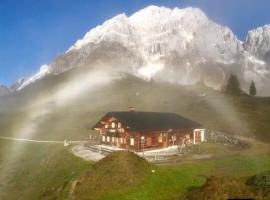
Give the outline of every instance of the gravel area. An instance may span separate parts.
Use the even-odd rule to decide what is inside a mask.
[[[90,150],[86,147],[85,148],[84,144],[80,144],[75,146],[71,149],[73,153],[73,154],[86,160],[97,161],[105,157],[106,156],[102,154],[97,152],[94,152]]]

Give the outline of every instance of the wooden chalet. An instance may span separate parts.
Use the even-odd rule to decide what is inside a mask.
[[[183,146],[189,144],[195,144],[204,141],[204,130],[200,124],[173,113],[149,112],[125,111],[127,112],[109,112],[103,116],[93,128],[95,130],[99,130],[101,138],[99,143],[136,151],[140,151],[153,148],[151,149],[165,148],[171,145],[179,145]]]

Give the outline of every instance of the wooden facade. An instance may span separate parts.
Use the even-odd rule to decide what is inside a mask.
[[[106,114],[93,128],[100,131],[100,144],[108,145],[130,150],[139,151],[150,149],[156,149],[165,148],[174,145],[178,145],[183,146],[189,144],[193,144],[198,143],[204,140],[204,129],[198,129],[198,126],[190,127],[184,127],[183,125],[178,127],[157,127],[156,129],[154,123],[149,129],[149,124],[147,124],[147,117],[143,119],[144,114],[138,114],[137,118],[142,117],[137,121],[142,121],[148,125],[147,128],[139,127],[141,128],[131,127],[133,125],[132,121],[127,122],[122,116],[119,119],[118,115],[114,116],[114,114]],[[136,118],[133,119],[136,120]]]

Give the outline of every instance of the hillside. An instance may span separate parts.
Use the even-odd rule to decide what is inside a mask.
[[[135,106],[137,110],[174,112],[199,122],[203,124],[209,131],[220,130],[233,134],[253,137],[264,142],[270,142],[269,134],[270,102],[269,98],[233,97],[213,90],[202,85],[184,86],[167,83],[161,83],[154,80],[148,82],[127,74],[115,74],[113,78],[109,78],[105,73],[95,78],[91,75],[93,69],[78,68],[55,76],[49,76],[39,81],[20,92],[1,98],[0,105],[0,127],[2,136],[15,136],[21,138],[28,138],[52,140],[76,139],[80,140],[87,138],[89,134],[96,134],[91,128],[104,113],[114,110],[126,110],[129,105]],[[51,145],[41,144],[26,144],[18,142],[1,141],[0,167],[1,171],[1,193],[3,198],[14,199],[59,199],[68,196],[73,181],[85,175],[87,169],[91,175],[91,164],[73,156],[67,149],[63,149],[62,144]],[[269,169],[270,164],[268,151],[265,144],[256,144],[250,149],[240,151],[230,150],[229,147],[207,145],[200,148],[201,154],[214,154],[213,158],[207,161],[179,160],[180,164],[169,166],[163,166],[156,171],[155,175],[139,186],[128,186],[125,191],[121,191],[121,197],[117,189],[106,196],[102,199],[128,199],[137,198],[147,200],[151,199],[160,200],[177,198],[185,193],[189,187],[197,187],[203,185],[204,181],[202,174],[206,176],[213,175],[247,176]],[[17,188],[22,188],[18,193]]]
[[[127,74],[116,74],[112,77],[104,73],[97,76],[90,67],[89,72],[84,68],[80,68],[55,76],[50,76],[37,82],[22,91],[6,97],[2,97],[0,103],[0,124],[2,136],[15,136],[29,138],[54,140],[75,139],[80,139],[87,138],[89,133],[95,133],[90,129],[105,112],[112,111],[116,111],[127,110],[128,106],[134,106],[137,110],[148,111],[174,112],[192,119],[201,123],[209,130],[219,130],[228,132],[232,134],[251,136],[264,141],[270,141],[269,131],[270,129],[268,121],[270,116],[270,99],[259,97],[254,98],[248,97],[231,97],[201,85],[184,86],[167,83],[156,82],[155,80],[148,82]]]
[[[76,157],[69,152],[69,150],[58,144],[42,144],[0,140],[0,199],[16,200],[17,199],[25,200],[48,199],[62,199],[68,196],[70,185],[73,180],[79,177],[81,173],[87,169],[91,163],[87,162]]]
[[[208,178],[203,186],[199,188],[191,188],[184,197],[180,198],[182,200],[197,200],[199,196],[201,200],[202,199],[214,200],[218,199],[220,200],[235,199],[270,199],[270,184],[269,171],[265,171],[267,172],[260,173],[250,177],[232,178],[234,177],[218,177],[212,176]]]

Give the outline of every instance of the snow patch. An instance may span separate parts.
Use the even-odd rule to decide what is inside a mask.
[[[248,62],[249,61],[255,64],[261,65],[265,65],[265,62],[256,58],[253,56],[249,56],[248,58]]]
[[[50,73],[50,66],[45,64],[41,66],[39,72],[23,81],[23,83],[19,86],[17,90],[19,91],[20,90],[24,88],[30,84],[44,77]],[[20,80],[22,80],[21,78]]]

